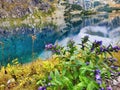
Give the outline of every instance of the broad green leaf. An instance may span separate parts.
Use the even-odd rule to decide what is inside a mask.
[[[85,90],[94,90],[95,86],[94,88],[94,83],[92,81],[87,85],[87,89]]]
[[[60,76],[58,75],[60,75],[58,70],[56,68],[55,70],[55,76],[58,77]]]
[[[70,60],[75,60],[76,56],[71,56]]]
[[[64,76],[62,79],[63,82],[66,86],[67,84],[68,90],[73,90],[73,85],[69,78],[68,78]]]
[[[63,77],[66,73],[66,69],[65,67],[62,71],[62,72]]]
[[[97,63],[100,59],[99,56],[96,55],[95,58]]]
[[[39,85],[43,82],[40,80],[35,84]]]
[[[111,76],[111,74],[108,70],[107,73],[108,78],[112,77]]]
[[[90,79],[84,76],[79,76],[80,81],[85,82],[83,83],[88,84],[90,81]]]
[[[85,90],[98,90],[99,89],[99,85],[98,84],[97,85],[95,81],[91,81],[87,86],[87,89]]]
[[[66,75],[69,79],[73,79],[73,75],[69,72],[67,72]]]
[[[58,86],[62,86],[64,84],[62,82],[57,79],[54,80],[54,81],[57,85]]]
[[[84,65],[82,64],[84,63],[79,60],[75,60],[75,64],[78,65]]]
[[[78,77],[79,73],[79,71],[77,71],[76,67],[73,67],[73,71],[74,71],[73,75],[75,79]]]
[[[77,72],[74,72],[74,75],[75,79],[79,76],[79,72],[75,71]]]
[[[93,68],[94,68],[94,65],[92,61],[90,61],[90,67]]]
[[[81,76],[85,76],[86,75],[86,71],[88,70],[83,70],[85,69],[81,70],[80,69],[80,74]]]
[[[50,75],[53,79],[54,75],[53,72],[50,72]]]
[[[75,86],[74,86],[73,90],[83,90],[84,87],[85,89],[86,85],[84,82],[80,82],[80,83]]]

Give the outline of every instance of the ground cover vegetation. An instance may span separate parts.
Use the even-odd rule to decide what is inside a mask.
[[[120,47],[118,46],[114,46],[110,45],[105,47],[102,43],[102,41],[98,41],[90,42],[88,36],[84,36],[86,37],[82,38],[81,43],[76,45],[74,41],[70,40],[67,45],[68,46],[63,47],[56,44],[55,45],[51,44],[49,44],[45,45],[46,50],[49,50],[53,52],[53,57],[45,61],[40,60],[40,59],[33,62],[29,64],[21,65],[17,60],[13,60],[13,64],[12,65],[8,64],[6,67],[2,66],[0,72],[0,90],[112,90],[113,87],[111,83],[112,83],[114,78],[117,78],[120,74],[120,68],[118,62],[120,62],[119,59],[119,53]]]

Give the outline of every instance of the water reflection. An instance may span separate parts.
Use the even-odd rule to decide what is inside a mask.
[[[104,41],[104,44],[108,44],[110,43],[114,44],[114,42],[119,42],[120,38],[120,18],[119,14],[110,13],[110,14],[105,13],[107,14],[102,14],[96,15],[85,17],[82,18],[82,24],[81,22],[79,26],[78,24],[79,30],[79,32],[75,35],[70,36],[65,39],[61,41],[60,40],[60,44],[62,44],[66,42],[71,38],[75,40],[77,44],[78,41],[79,42],[82,37],[86,35],[89,35],[91,41],[94,41],[95,39]],[[72,31],[76,30],[77,27],[73,28],[72,30],[70,29]],[[71,25],[71,22],[70,23]]]
[[[0,49],[0,59],[1,63],[10,62],[10,60],[17,58],[18,58],[21,63],[27,62],[31,61],[31,58],[33,58],[37,56],[38,54],[39,53],[44,50],[44,48],[45,44],[50,43],[54,43],[58,37],[60,37],[59,33],[54,30],[53,30],[50,28],[44,28],[43,32],[40,32],[36,30],[36,33],[35,33],[28,28],[24,28],[24,33],[20,31],[21,29],[15,34],[15,32],[10,34],[6,36],[6,34],[1,34],[0,42],[1,40]],[[55,36],[54,37],[54,38],[51,37]],[[35,29],[34,30],[35,32]]]
[[[44,48],[45,44],[58,42],[59,44],[63,45],[71,38],[73,38],[76,42],[80,42],[80,38],[81,38],[85,35],[89,35],[91,40],[97,39],[100,40],[102,39],[103,40],[110,43],[113,38],[118,39],[120,35],[120,18],[119,16],[115,16],[114,19],[112,14],[112,19],[108,19],[110,18],[109,14],[98,14],[100,15],[95,15],[87,17],[82,17],[82,20],[74,21],[68,20],[67,18],[66,23],[66,27],[62,28],[64,29],[56,30],[58,28],[53,28],[52,26],[46,27],[42,28],[44,29],[36,28],[30,28],[26,27],[16,28],[17,29],[10,31],[12,32],[6,31],[5,32],[2,28],[0,31],[0,60],[1,64],[5,64],[16,58],[18,58],[21,63],[29,62],[32,60],[30,59],[34,59],[37,57],[45,58],[49,57],[50,53],[51,52],[48,52],[44,51]]]

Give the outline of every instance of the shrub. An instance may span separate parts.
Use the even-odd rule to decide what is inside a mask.
[[[0,90],[10,90],[8,89],[13,90],[36,90],[38,87],[39,82],[37,81],[41,80],[45,80],[43,79],[47,78],[45,77],[49,75],[50,71],[52,71],[54,67],[54,65],[58,63],[59,62],[54,60],[56,59],[52,58],[52,61],[51,59],[44,61],[43,61],[39,59],[34,62],[30,63],[31,64],[26,64],[22,65],[18,63],[17,59],[13,60],[13,64],[11,65],[9,64],[5,67],[3,66],[0,71]]]
[[[62,47],[58,46],[54,47],[55,46],[51,44],[47,46],[50,46],[49,48],[47,47],[47,49],[55,50],[59,50],[59,54],[57,51],[58,58],[60,59],[60,63],[54,67],[56,67],[53,72],[52,70],[50,73],[50,77],[53,79],[50,81],[49,80],[50,86],[43,84],[42,86],[51,90],[112,90],[112,88],[111,84],[108,83],[109,80],[112,81],[112,78],[115,77],[119,76],[119,74],[120,68],[114,64],[116,61],[117,60],[113,57],[112,52],[118,52],[120,49],[120,47],[116,46],[114,47],[111,45],[110,45],[106,47],[102,45],[102,41],[96,41],[91,44],[89,42],[88,36],[87,36],[82,39],[82,43],[78,45],[75,45],[74,41],[70,40],[67,45],[67,47]],[[107,54],[109,54],[110,57],[109,58]],[[42,90],[44,89],[40,89],[38,90]],[[56,53],[55,51],[54,53]]]

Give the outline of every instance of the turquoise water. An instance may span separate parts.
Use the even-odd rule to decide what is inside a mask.
[[[67,40],[72,38],[77,42],[81,41],[78,39],[85,35],[90,35],[91,40],[96,39],[103,39],[107,42],[106,40],[108,40],[108,42],[112,39],[114,38],[116,40],[120,38],[120,17],[118,16],[114,16],[114,18],[112,17],[113,18],[112,20],[110,16],[109,18],[109,14],[102,14],[100,15],[95,15],[87,17],[83,17],[82,20],[75,21],[73,22],[70,20],[65,20],[66,24],[66,27],[62,28],[64,29],[56,30],[58,28],[53,28],[53,26],[47,26],[41,29],[36,28],[20,27],[22,28],[12,30],[12,32],[6,31],[2,29],[0,29],[0,64],[3,65],[11,62],[11,60],[18,58],[18,59],[20,63],[24,63],[31,62],[31,60],[33,60],[39,57],[44,59],[50,57],[50,52],[46,52],[45,49],[45,44],[58,42],[59,44],[63,45],[65,44]]]

